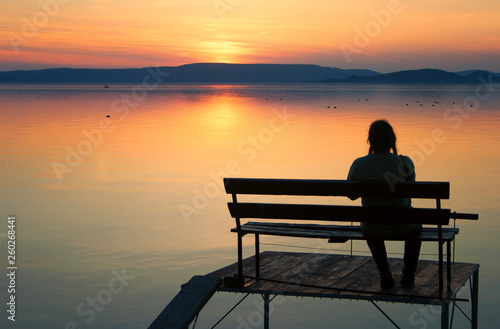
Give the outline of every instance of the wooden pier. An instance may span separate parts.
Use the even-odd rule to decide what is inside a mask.
[[[451,261],[451,245],[459,229],[447,227],[452,219],[478,220],[478,214],[462,214],[441,208],[441,199],[449,199],[450,186],[449,182],[406,182],[392,185],[387,182],[360,182],[345,180],[258,179],[252,178],[224,178],[226,193],[231,194],[232,201],[227,204],[236,225],[231,231],[237,233],[237,256],[238,262],[208,274],[204,277],[217,280],[206,293],[190,294],[171,303],[197,304],[184,299],[191,298],[205,299],[215,291],[262,295],[264,299],[264,328],[269,329],[270,296],[285,295],[291,296],[359,300],[366,300],[372,303],[395,327],[399,328],[389,316],[383,312],[376,302],[423,304],[441,307],[441,329],[450,329],[450,305],[453,305],[452,318],[458,301],[470,301],[457,297],[460,290],[468,281],[470,286],[471,328],[476,329],[478,325],[478,298],[479,264],[456,263]],[[408,241],[413,240],[437,242],[438,250],[438,261],[419,260],[414,287],[404,287],[397,283],[392,289],[382,289],[377,268],[372,257],[334,254],[279,252],[270,251],[260,253],[260,235],[326,239],[330,242],[345,242],[352,239],[367,240],[360,227],[351,224],[366,223],[401,223],[431,225],[420,232],[412,235],[392,235],[380,237],[384,240]],[[389,206],[371,207],[336,205],[330,203],[312,204],[301,199],[293,199],[293,203],[277,203],[272,197],[277,195],[289,197],[305,196],[347,197],[353,200],[360,197],[436,199],[436,208],[421,208]],[[243,238],[247,235],[255,235],[255,256],[243,260]],[[399,282],[403,266],[403,259],[389,259],[390,267],[396,282]],[[258,195],[267,202],[239,202],[238,197],[242,195]],[[187,326],[166,327],[166,315],[150,328],[187,328]],[[198,303],[201,307],[191,309],[182,316],[190,319],[200,312],[203,303]],[[240,220],[248,218],[259,221],[244,223]],[[443,248],[446,243],[447,252],[446,267]],[[169,304],[167,308],[175,310],[178,306]],[[170,321],[177,324],[189,321]],[[268,220],[280,220],[274,224]],[[328,225],[315,223],[319,221]]]
[[[181,297],[182,291],[165,309],[149,328],[186,328],[195,315],[199,313],[206,302],[215,291],[249,294],[261,294],[264,298],[264,328],[269,328],[269,307],[270,297],[275,295],[356,300],[365,300],[373,302],[383,302],[430,305],[441,307],[441,329],[450,328],[450,306],[457,301],[470,302],[470,314],[471,328],[476,329],[478,324],[478,299],[479,265],[467,263],[451,263],[452,281],[441,299],[439,291],[439,265],[438,261],[420,260],[414,286],[407,288],[400,287],[399,280],[403,265],[403,259],[389,259],[392,272],[396,282],[395,287],[388,289],[380,289],[380,281],[377,269],[372,257],[330,254],[282,252],[267,251],[260,253],[260,278],[255,278],[255,255],[243,261],[243,273],[245,277],[245,287],[234,287],[237,282],[238,264],[235,263],[201,277],[195,277],[197,282],[191,292]],[[470,300],[457,297],[458,291],[469,282],[471,289]],[[200,282],[214,282],[203,289],[198,286]],[[181,305],[193,305],[187,309]],[[180,318],[189,318],[189,322]],[[391,322],[393,321],[384,313]]]

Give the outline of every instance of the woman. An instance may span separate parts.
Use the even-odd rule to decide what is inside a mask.
[[[348,176],[348,180],[363,181],[385,181],[391,184],[395,181],[415,181],[415,171],[413,162],[409,157],[397,155],[396,142],[396,137],[392,127],[386,120],[377,120],[372,123],[369,130],[368,141],[370,145],[368,155],[355,160],[351,166]],[[420,224],[393,224],[361,223],[362,232],[370,238],[366,240],[379,271],[381,279],[380,285],[384,288],[390,288],[394,286],[394,282],[387,259],[387,255],[384,241],[380,236],[397,235],[410,235],[417,232],[422,228]],[[410,239],[405,241],[405,249],[403,274],[400,282],[402,286],[407,287],[414,285],[415,275],[421,245],[420,241]],[[384,198],[362,197],[362,206],[390,206],[411,207],[411,199],[405,198]]]

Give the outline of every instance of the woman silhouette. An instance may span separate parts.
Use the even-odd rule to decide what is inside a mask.
[[[372,123],[369,130],[368,141],[370,145],[368,155],[358,158],[352,163],[348,175],[348,180],[361,181],[385,181],[391,184],[394,180],[407,181],[415,181],[415,171],[413,161],[407,156],[398,156],[396,146],[396,136],[392,127],[386,120],[377,120]],[[361,229],[368,238],[366,240],[379,271],[381,279],[380,284],[382,288],[390,288],[394,286],[394,282],[387,258],[385,243],[382,237],[393,235],[406,235],[410,236],[420,230],[422,226],[418,224],[405,224],[361,223]],[[400,284],[405,287],[414,285],[415,276],[421,245],[420,241],[408,238],[405,242],[404,266]],[[386,198],[362,197],[362,206],[388,206],[411,207],[411,198]]]

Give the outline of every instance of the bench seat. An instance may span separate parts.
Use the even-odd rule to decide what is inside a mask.
[[[315,238],[323,238],[328,239],[330,243],[342,243],[351,240],[366,240],[367,236],[362,232],[360,226],[334,225],[308,224],[276,223],[250,222],[241,225],[241,233],[246,234],[255,234],[292,237]],[[439,241],[438,228],[424,227],[421,232],[410,237],[423,241]],[[452,241],[459,230],[458,228],[442,228],[442,241]],[[405,240],[405,236],[380,236],[385,240],[401,241]],[[232,228],[231,232],[238,232],[238,228]]]

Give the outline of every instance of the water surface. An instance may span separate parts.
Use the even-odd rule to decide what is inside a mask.
[[[417,180],[451,181],[451,199],[442,205],[458,212],[480,213],[479,222],[460,222],[456,261],[480,263],[480,328],[497,328],[499,307],[498,258],[500,158],[500,96],[496,89],[489,94],[478,94],[476,85],[336,85],[306,84],[194,85],[167,85],[145,90],[131,85],[120,85],[105,89],[96,85],[0,85],[0,136],[1,227],[1,258],[7,259],[6,245],[7,217],[15,214],[17,221],[18,308],[16,327],[21,328],[64,328],[75,324],[80,328],[146,328],[191,276],[207,273],[236,261],[236,236],[228,231],[235,225],[228,213],[221,179],[226,176],[249,177],[345,179],[352,160],[367,153],[366,137],[369,124],[376,119],[387,118],[397,131],[399,153],[411,156],[417,167]],[[386,328],[391,324],[368,303],[288,298],[274,308],[271,323],[276,328],[322,328],[326,326]],[[258,324],[261,296],[252,296],[217,327],[224,328],[244,328]],[[198,327],[210,327],[242,296],[217,294],[200,316]],[[319,246],[316,240],[263,238],[264,250],[313,251]],[[409,317],[421,307],[380,304],[402,327],[419,328]],[[454,328],[469,328],[467,320],[457,311]],[[390,244],[391,256],[400,257],[401,244]],[[366,255],[367,247],[359,241],[353,249]],[[245,255],[251,256],[252,238],[246,241]],[[427,320],[428,328],[439,328],[439,320]],[[433,254],[436,247],[424,245],[423,254]],[[340,252],[346,252],[350,245],[331,245]],[[2,288],[2,296],[7,299],[6,289]],[[0,284],[7,287],[5,275]],[[4,315],[2,323],[11,325]]]

